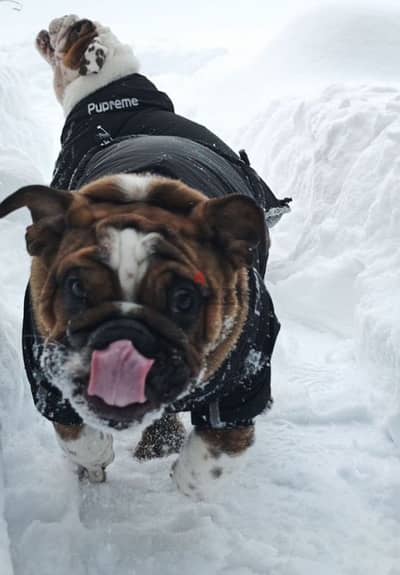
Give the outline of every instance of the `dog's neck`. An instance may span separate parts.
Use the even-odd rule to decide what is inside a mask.
[[[107,38],[107,46],[109,50],[108,56],[101,71],[97,74],[93,74],[85,76],[79,76],[66,85],[60,100],[66,117],[78,102],[92,93],[116,80],[139,71],[139,63],[130,45],[120,43],[115,37],[115,42],[112,42],[112,34],[110,33]]]

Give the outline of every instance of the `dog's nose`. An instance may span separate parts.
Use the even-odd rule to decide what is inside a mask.
[[[134,319],[127,319],[123,318],[108,321],[99,326],[96,330],[91,333],[88,339],[88,345],[93,349],[97,350],[106,348],[111,343],[118,340],[130,340],[138,351],[147,357],[154,357],[158,349],[156,337],[150,331],[142,322]]]

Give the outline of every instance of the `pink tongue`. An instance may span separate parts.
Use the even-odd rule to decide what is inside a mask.
[[[129,340],[118,340],[110,344],[106,349],[92,352],[90,380],[87,395],[100,397],[106,404],[121,407],[136,403],[142,403],[146,402],[145,389],[146,377],[154,362],[153,358],[149,359],[140,354]]]

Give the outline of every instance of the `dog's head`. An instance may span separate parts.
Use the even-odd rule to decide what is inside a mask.
[[[30,186],[20,189],[0,204],[0,218],[23,206],[30,208],[33,222],[26,232],[27,250],[33,258],[31,281],[31,291],[36,323],[49,351],[48,375],[56,386],[64,378],[63,389],[81,415],[94,414],[111,426],[124,427],[141,420],[146,413],[159,410],[176,400],[199,390],[224,361],[236,344],[247,316],[247,267],[251,265],[254,248],[265,239],[265,225],[262,210],[249,198],[239,195],[209,200],[201,193],[177,181],[149,175],[125,175],[102,178],[73,193],[40,186]]]
[[[139,71],[139,64],[130,46],[120,42],[109,29],[96,22],[86,19],[80,19],[75,15],[68,15],[51,21],[48,29],[41,30],[36,38],[36,46],[40,54],[53,67],[55,92],[67,115],[79,100],[96,90],[119,78]]]

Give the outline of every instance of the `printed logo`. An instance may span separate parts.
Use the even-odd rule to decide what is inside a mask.
[[[93,102],[88,104],[88,114],[91,115],[95,113],[102,113],[115,110],[120,110],[134,108],[139,106],[139,100],[134,97],[130,98],[124,98],[106,101],[95,103]]]

